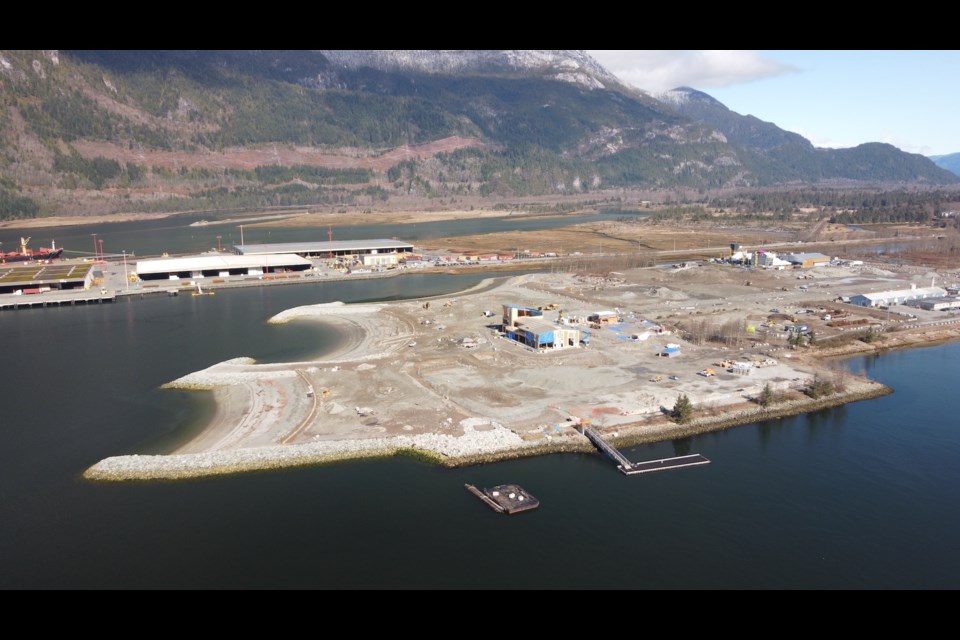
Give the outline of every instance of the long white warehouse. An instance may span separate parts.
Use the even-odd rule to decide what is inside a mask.
[[[313,267],[310,260],[294,254],[276,254],[244,256],[221,254],[222,255],[175,257],[137,261],[136,273],[142,280],[180,278],[197,278],[236,275],[258,275],[278,271],[304,271]]]

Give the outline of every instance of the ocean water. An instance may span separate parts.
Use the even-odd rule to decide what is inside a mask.
[[[218,291],[217,296],[158,298],[103,305],[0,312],[0,398],[0,588],[147,589],[159,588],[470,589],[948,589],[960,587],[960,559],[954,548],[960,522],[955,506],[960,477],[960,395],[954,391],[960,370],[960,344],[955,343],[848,360],[847,365],[895,388],[889,396],[823,411],[625,451],[632,461],[701,452],[711,465],[626,478],[598,454],[563,454],[450,470],[406,459],[376,460],[173,483],[94,484],[80,477],[85,469],[106,456],[169,451],[204,425],[214,409],[209,394],[160,389],[161,384],[228,358],[246,356],[272,363],[324,354],[341,337],[328,326],[303,321],[269,326],[265,320],[288,307],[322,302],[389,300],[461,291],[481,281],[482,275],[417,275],[385,279]],[[27,231],[36,247],[51,239],[80,256],[98,232],[107,254],[195,251],[239,241],[237,229],[227,226],[190,227],[185,219]],[[517,222],[500,220],[335,230],[335,239],[382,237],[420,238],[512,228]],[[540,509],[512,516],[497,515],[463,488],[466,482],[482,487],[517,482],[541,500]],[[246,242],[310,240],[308,231],[271,230]],[[542,218],[521,224],[560,225],[571,222]],[[14,246],[18,232],[3,237],[4,247]]]
[[[239,355],[275,362],[325,352],[339,339],[326,326],[304,322],[267,326],[267,318],[288,307],[318,302],[392,299],[458,291],[479,282],[480,276],[415,276],[382,280],[221,291],[214,297],[158,298],[98,306],[25,310],[0,314],[4,361],[0,374],[4,410],[0,428],[0,588],[26,588],[603,589],[952,589],[960,586],[960,562],[954,541],[960,530],[955,494],[960,483],[960,395],[954,391],[960,368],[960,343],[913,349],[847,361],[847,365],[895,388],[892,395],[823,411],[625,451],[633,461],[700,452],[713,463],[690,469],[627,478],[597,454],[563,454],[450,470],[407,459],[375,460],[211,479],[165,483],[95,484],[80,478],[85,468],[110,455],[163,451],[191,434],[213,410],[207,394],[158,389],[160,385],[184,374]],[[539,510],[510,516],[496,514],[462,488],[466,481],[479,486],[518,483],[542,500]]]

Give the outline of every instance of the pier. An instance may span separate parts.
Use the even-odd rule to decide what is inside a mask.
[[[95,293],[64,295],[59,295],[52,293],[5,297],[0,303],[0,310],[68,305],[113,303],[116,299],[116,294],[103,294]]]
[[[492,509],[497,512],[511,514],[536,509],[539,505],[539,500],[528,493],[517,485],[499,485],[489,489],[480,490],[475,485],[465,484],[465,488],[479,498]]]
[[[605,455],[617,464],[617,468],[625,475],[637,475],[645,473],[696,466],[711,463],[708,459],[699,454],[695,454],[634,463],[630,461],[614,447],[603,439],[597,432],[587,425],[580,425],[580,431],[585,436]]]

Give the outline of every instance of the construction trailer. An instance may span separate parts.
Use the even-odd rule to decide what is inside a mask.
[[[599,311],[588,315],[588,322],[599,324],[610,324],[620,322],[619,314],[613,311]]]

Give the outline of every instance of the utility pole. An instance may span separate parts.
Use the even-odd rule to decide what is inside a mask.
[[[124,265],[124,270],[126,286],[126,290],[129,291],[129,278],[127,269],[127,265],[126,254],[125,249],[122,250],[123,255]]]
[[[220,253],[222,252],[221,243],[221,236],[219,235],[216,236],[218,243],[218,253]]]

